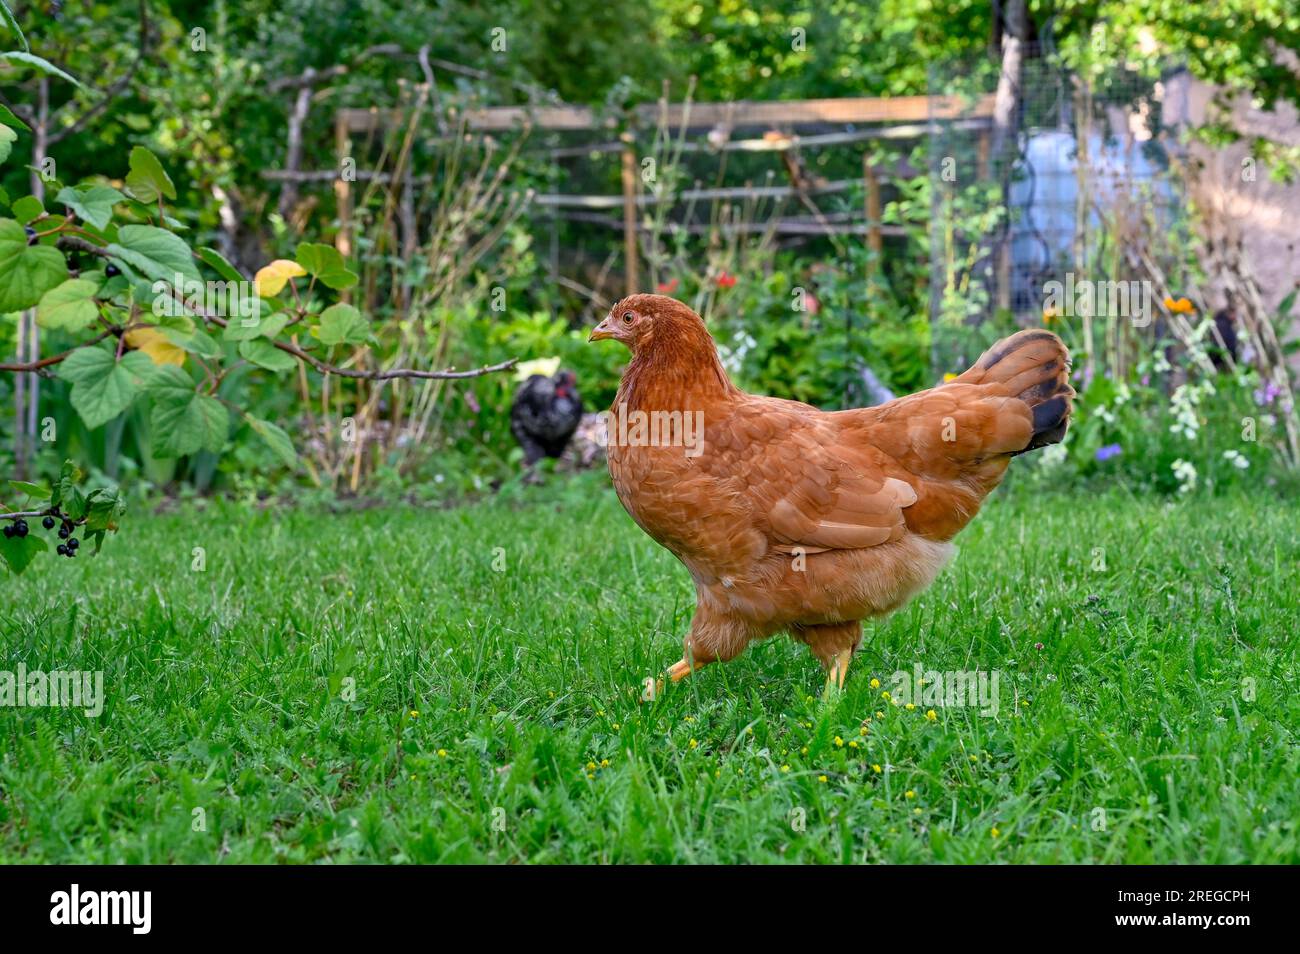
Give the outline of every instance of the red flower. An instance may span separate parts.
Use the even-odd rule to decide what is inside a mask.
[[[677,278],[673,278],[668,282],[659,283],[657,287],[657,292],[664,294],[669,294],[676,290],[679,283]]]
[[[729,288],[734,286],[737,282],[737,278],[724,270],[717,276],[716,283],[719,288]]]
[[[808,313],[815,315],[819,313],[820,309],[820,304],[817,298],[810,292],[805,293],[805,306]]]

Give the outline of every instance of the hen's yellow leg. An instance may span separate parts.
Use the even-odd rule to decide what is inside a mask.
[[[833,659],[828,669],[828,675],[826,687],[828,690],[833,685],[842,690],[852,656],[852,648],[841,650]]]
[[[684,658],[672,666],[667,670],[667,674],[673,683],[679,682],[687,676],[698,670],[707,663],[704,661],[695,661],[693,665],[691,661],[684,657]]]

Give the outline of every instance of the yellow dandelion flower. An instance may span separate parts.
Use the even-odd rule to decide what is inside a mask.
[[[937,720],[937,715],[934,709],[929,709],[925,715],[926,719],[933,722]]]
[[[822,774],[824,775],[819,775],[818,779],[820,783],[827,783],[828,779],[826,775]]]
[[[447,749],[441,748],[436,751],[439,758],[446,758],[448,754]]]
[[[872,768],[873,772],[878,774],[882,772],[882,766],[879,764],[872,764],[871,768]]]
[[[878,678],[873,677],[870,681],[869,686],[874,689],[878,689],[881,684]]]
[[[843,747],[844,741],[841,737],[837,735],[834,739],[834,744],[838,747]]]
[[[1000,830],[996,827],[991,828],[991,837],[997,838],[1001,835]]]
[[[590,761],[586,764],[586,768],[588,772],[593,772],[597,767],[594,761]]]
[[[691,738],[688,744],[690,749],[694,750],[698,747],[698,743],[696,739]]]
[[[854,749],[858,749],[859,745],[856,740],[852,740],[849,742],[849,746]]]
[[[416,710],[410,710],[409,715],[410,719],[418,719],[420,713]]]
[[[916,705],[910,702],[905,705],[905,709],[908,711],[916,710]]]
[[[608,767],[610,763],[608,759],[602,759],[599,765],[603,768]]]
[[[915,791],[910,789],[905,792],[905,797],[908,799],[913,799],[915,796]]]
[[[881,693],[882,698],[887,701],[891,701],[892,697],[887,690]]]

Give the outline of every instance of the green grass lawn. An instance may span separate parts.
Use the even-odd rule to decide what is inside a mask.
[[[959,539],[961,553],[932,589],[891,619],[870,626],[843,695],[823,697],[823,675],[804,647],[779,636],[642,704],[642,680],[677,660],[694,597],[686,572],[633,525],[598,478],[523,506],[496,503],[439,511],[397,507],[332,515],[215,506],[159,516],[133,515],[99,558],[43,559],[19,580],[5,579],[2,668],[103,670],[106,705],[98,719],[63,709],[0,709],[0,862],[516,862],[1296,862],[1300,811],[1296,617],[1300,596],[1300,507],[1263,496],[1169,502],[1123,496],[1001,494]],[[923,668],[1000,672],[1000,712],[939,706],[934,717],[882,700],[892,672]],[[205,548],[206,570],[193,571],[194,547]]]

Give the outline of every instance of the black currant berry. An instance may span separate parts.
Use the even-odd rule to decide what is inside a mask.
[[[56,547],[56,551],[58,555],[66,555],[68,551],[66,546],[64,544],[60,544]]]
[[[76,550],[80,546],[80,542],[77,538],[73,537],[67,541],[67,547],[72,550]]]
[[[25,229],[25,233],[27,237],[27,244],[30,246],[37,244],[37,234],[35,229],[28,225]]]
[[[110,278],[120,274],[120,270],[115,264],[108,264],[105,269],[105,275]]]
[[[14,531],[15,535],[21,538],[26,536],[29,532],[29,528],[25,520],[20,519],[14,523]]]
[[[15,532],[14,526],[10,523],[6,523],[2,530],[4,537],[9,538],[13,537]]]
[[[70,535],[70,529],[65,525],[59,528],[58,534],[59,538],[63,539],[67,539]]]
[[[42,526],[47,530],[52,529],[54,526],[56,521],[53,517],[47,515],[42,522]]]

